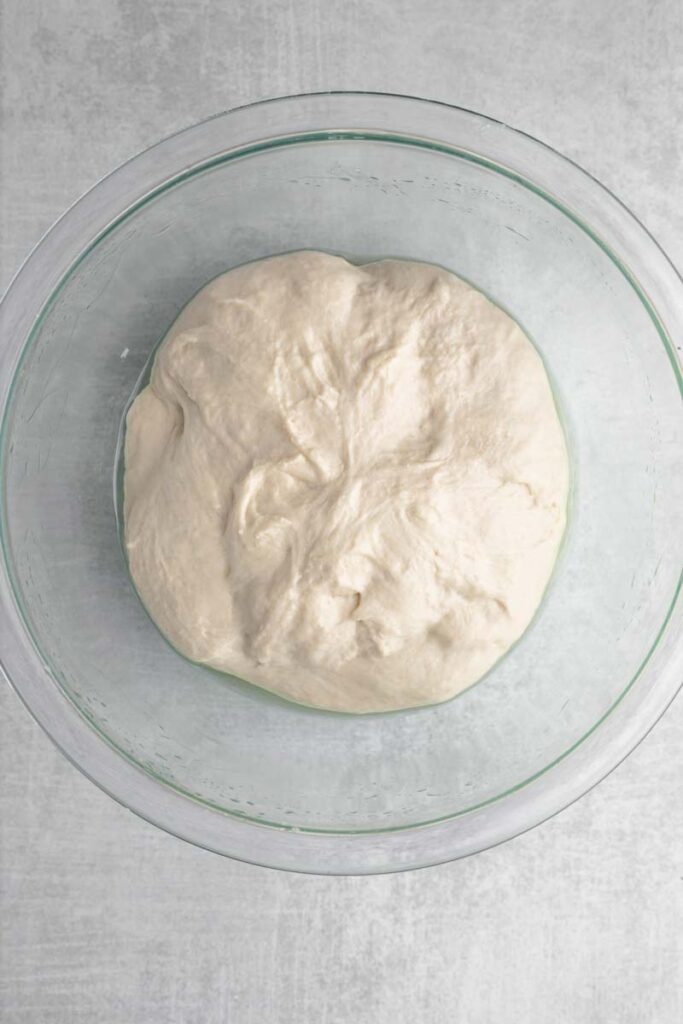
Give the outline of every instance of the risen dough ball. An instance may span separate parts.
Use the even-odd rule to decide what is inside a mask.
[[[479,679],[523,632],[535,612],[550,576],[565,523],[568,465],[564,438],[542,361],[515,321],[465,282],[435,266],[392,260],[357,266],[327,254],[300,252],[240,267],[210,282],[185,309],[158,349],[150,381],[128,413],[125,456],[125,527],[130,570],[142,600],[171,643],[185,655],[308,705],[354,712],[380,711],[444,701]]]

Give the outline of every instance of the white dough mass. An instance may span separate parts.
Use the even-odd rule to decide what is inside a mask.
[[[142,600],[161,630],[182,654],[308,705],[350,712],[372,712],[434,703],[450,698],[480,678],[519,637],[530,622],[549,580],[565,525],[569,468],[565,440],[541,358],[518,325],[482,294],[449,272],[427,264],[388,260],[357,267],[329,254],[302,252],[245,265],[212,281],[186,307],[158,349],[150,380],[128,412],[125,451],[125,536],[131,574]]]

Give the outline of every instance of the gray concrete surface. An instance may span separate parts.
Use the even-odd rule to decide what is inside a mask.
[[[226,861],[166,836],[115,805],[67,764],[3,685],[0,729],[2,902],[0,908],[0,1019],[6,1024],[265,1024],[385,1024],[397,1022],[490,1024],[677,1024],[683,1018],[683,702],[680,698],[646,741],[606,782],[556,819],[510,844],[461,863],[401,876],[349,880],[290,876]],[[338,87],[402,91],[448,100],[512,122],[573,156],[625,199],[683,267],[683,7],[679,0],[349,0],[214,0],[1,0],[2,149],[0,155],[0,284],[5,286],[24,255],[59,213],[102,174],[158,137],[228,106],[280,93]]]

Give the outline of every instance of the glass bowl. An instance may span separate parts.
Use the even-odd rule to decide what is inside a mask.
[[[231,111],[166,139],[118,169],[79,201],[49,232],[18,274],[2,305],[0,370],[2,507],[2,656],[6,673],[37,720],[76,765],[121,803],[174,834],[223,854],[274,867],[325,873],[379,872],[424,866],[473,853],[528,829],[569,803],[611,770],[656,721],[681,683],[681,376],[677,353],[683,343],[683,283],[651,237],[615,198],[579,168],[532,138],[472,112],[407,97],[342,92],[285,98]],[[155,345],[188,299],[214,275],[245,261],[302,247],[331,251],[359,260],[389,256],[436,262],[471,281],[512,314],[537,343],[553,380],[571,448],[573,483],[569,526],[556,571],[542,608],[520,643],[477,686],[441,706],[381,715],[345,716],[294,706],[230,677],[190,663],[173,651],[147,617],[128,577],[117,526],[117,455],[124,411]]]

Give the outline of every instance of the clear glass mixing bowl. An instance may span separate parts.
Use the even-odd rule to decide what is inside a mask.
[[[229,112],[165,140],[123,166],[82,198],[46,236],[17,276],[2,305],[0,381],[2,405],[2,655],[6,673],[37,719],[72,761],[110,794],[152,822],[207,848],[257,863],[304,871],[347,873],[395,870],[431,864],[477,851],[531,827],[587,790],[634,746],[671,700],[681,680],[681,379],[677,353],[683,343],[683,284],[653,240],[618,201],[580,169],[540,143],[477,114],[412,98],[361,94],[322,94],[281,99]],[[303,709],[185,660],[171,649],[145,614],[129,580],[117,532],[115,462],[123,411],[156,342],[196,290],[217,273],[251,259],[298,248],[330,250],[357,259],[391,256],[438,262],[471,281],[515,316],[539,346],[553,380],[569,436],[574,476],[570,523],[555,577],[540,613],[522,641],[480,684],[443,706],[364,718]]]

